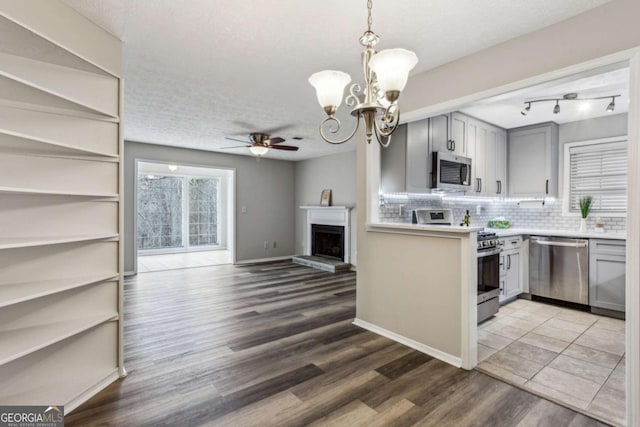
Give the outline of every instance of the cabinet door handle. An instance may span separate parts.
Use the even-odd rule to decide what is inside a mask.
[[[501,181],[499,180],[496,181],[497,186],[497,190],[496,192],[497,194],[501,194]]]
[[[511,265],[511,256],[509,255],[507,255],[507,269],[510,269]]]
[[[545,186],[546,190],[545,189],[547,196],[549,193],[549,179],[547,179],[546,182]]]
[[[451,141],[452,145],[451,151],[455,151],[456,147],[456,143],[455,140],[453,140]]]
[[[479,192],[482,192],[482,180],[483,179],[479,178]]]

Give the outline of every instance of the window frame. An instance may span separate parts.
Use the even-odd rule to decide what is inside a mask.
[[[563,216],[581,217],[580,212],[575,212],[571,211],[571,184],[570,179],[571,171],[571,167],[570,163],[571,159],[570,152],[571,148],[594,145],[612,144],[624,142],[628,144],[628,135],[622,135],[620,136],[588,140],[571,142],[564,143],[563,172]],[[627,209],[623,212],[617,211],[599,212],[593,214],[597,216],[608,217],[614,217],[627,218]]]
[[[224,217],[224,207],[217,209],[217,219],[218,237],[219,243],[216,245],[205,245],[191,246],[189,243],[189,213],[190,209],[189,202],[189,180],[193,178],[206,179],[213,179],[218,181],[217,203],[220,208],[227,201],[226,186],[226,177],[215,174],[210,175],[202,174],[192,174],[176,173],[169,171],[161,173],[153,173],[160,176],[168,176],[180,178],[183,193],[182,202],[182,247],[155,248],[151,249],[138,249],[137,237],[135,243],[136,251],[140,256],[159,254],[181,253],[227,249],[226,234],[222,222],[226,220]],[[138,177],[141,175],[148,175],[149,172],[138,171],[136,178],[136,188],[138,185]],[[136,196],[136,206],[138,202],[139,196]],[[136,237],[138,233],[136,221]],[[139,192],[138,187],[135,192]]]

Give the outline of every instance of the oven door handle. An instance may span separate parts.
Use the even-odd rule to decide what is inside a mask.
[[[483,251],[481,250],[477,252],[478,259],[479,258],[495,255],[498,255],[501,251],[501,249],[499,248],[494,249],[485,251]]]

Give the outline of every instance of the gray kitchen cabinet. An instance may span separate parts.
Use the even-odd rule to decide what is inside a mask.
[[[468,154],[467,134],[468,122],[468,116],[457,112],[455,112],[450,115],[450,135],[449,150],[454,154],[461,156],[467,156]]]
[[[406,192],[407,151],[408,147],[407,134],[407,125],[401,125],[393,135],[391,144],[386,148],[382,148],[380,156],[381,166],[381,174],[380,178],[381,192],[388,193]]]
[[[556,123],[549,122],[543,124],[508,130],[508,168],[509,196],[514,197],[556,197],[558,184],[558,127]]]
[[[407,124],[406,179],[406,192],[413,193],[423,193],[430,192],[431,186],[431,159],[429,147],[430,127],[430,123],[431,119],[425,119],[413,122]]]
[[[483,196],[495,196],[506,193],[507,152],[506,147],[506,130],[472,118],[468,118],[467,135],[467,154],[472,160],[472,167],[473,183],[469,194]]]
[[[450,118],[450,114],[442,115],[429,118],[429,131],[428,129],[429,137],[428,136],[429,144],[429,152],[445,152],[450,151],[452,146],[449,135],[450,131],[449,126]]]
[[[523,241],[522,236],[513,236],[501,239],[502,250],[500,257],[500,302],[515,297],[524,292],[524,285],[523,268],[522,264],[523,258],[521,252]]]
[[[589,253],[589,305],[592,307],[621,312],[625,312],[625,294],[626,242],[621,240],[591,239]]]
[[[495,194],[499,196],[505,196],[508,194],[507,153],[508,153],[507,146],[507,130],[500,128],[496,128],[496,133],[495,156],[496,160],[495,165]]]

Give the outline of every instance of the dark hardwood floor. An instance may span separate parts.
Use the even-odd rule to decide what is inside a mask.
[[[355,274],[350,272],[335,275],[285,262],[242,267],[219,266],[141,274],[125,283],[125,354],[128,377],[112,385],[66,417],[66,426],[194,426],[198,425],[261,426],[341,425],[348,426],[408,425],[445,426],[599,426],[598,422],[475,371],[460,370],[423,354],[352,325],[355,309]]]

